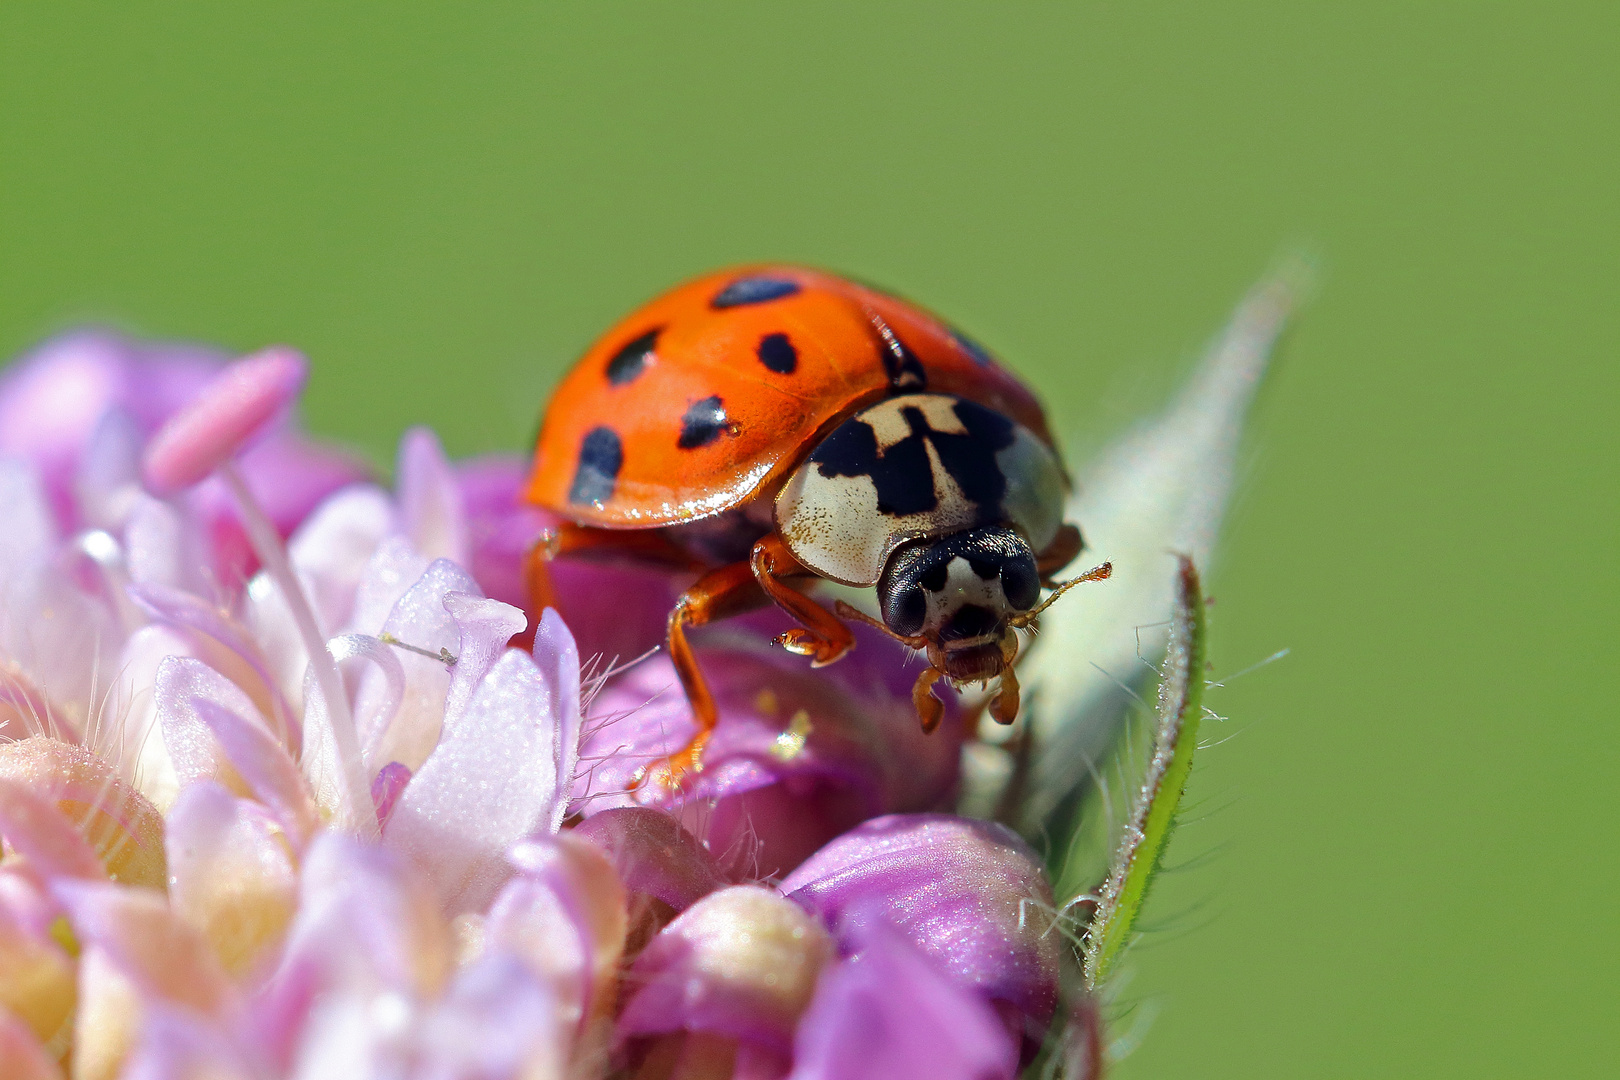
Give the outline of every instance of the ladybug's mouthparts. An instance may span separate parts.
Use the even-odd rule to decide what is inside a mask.
[[[941,643],[941,647],[947,654],[991,644],[999,644],[1001,632],[981,634],[973,637],[945,641]]]
[[[998,676],[1006,669],[1006,659],[997,636],[986,635],[983,639],[962,640],[946,643],[942,646],[939,666],[949,678],[958,683],[978,682]]]

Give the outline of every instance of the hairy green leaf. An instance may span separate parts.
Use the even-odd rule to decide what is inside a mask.
[[[1205,652],[1205,610],[1198,573],[1190,557],[1180,558],[1173,612],[1158,701],[1158,717],[1147,771],[1133,799],[1130,812],[1084,944],[1084,968],[1088,988],[1093,991],[1103,984],[1132,935],[1134,923],[1160,864],[1176,818],[1197,743],[1204,680]]]

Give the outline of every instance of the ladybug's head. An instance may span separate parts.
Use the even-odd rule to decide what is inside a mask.
[[[876,588],[884,623],[895,636],[924,643],[931,665],[955,682],[983,681],[1000,675],[1018,652],[1014,628],[1028,620],[1018,618],[1037,608],[1042,587],[1034,553],[1022,533],[1010,525],[995,525],[903,545],[891,555]]]

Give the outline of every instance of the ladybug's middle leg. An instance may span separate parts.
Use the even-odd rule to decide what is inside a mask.
[[[770,533],[755,543],[751,558],[752,573],[759,585],[772,600],[801,623],[803,627],[789,630],[775,640],[790,651],[811,657],[813,667],[825,666],[841,658],[854,647],[855,640],[847,625],[827,609],[786,583],[783,579],[792,576],[805,576],[809,573],[790,553],[778,535]]]
[[[700,626],[762,606],[766,600],[748,563],[739,562],[710,571],[680,595],[670,614],[667,629],[667,649],[691,708],[697,731],[684,749],[638,773],[638,780],[649,776],[665,786],[678,787],[683,776],[700,768],[702,752],[719,718],[716,704],[686,636],[687,628]]]
[[[537,618],[545,608],[558,606],[549,570],[549,563],[563,557],[602,560],[624,559],[682,570],[699,569],[691,555],[676,547],[661,530],[641,529],[603,529],[564,520],[541,534],[527,552],[524,563],[524,574],[531,610]]]

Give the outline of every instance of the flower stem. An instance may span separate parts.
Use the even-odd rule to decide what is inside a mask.
[[[337,666],[328,650],[314,613],[290,563],[279,534],[252,495],[242,475],[230,461],[217,469],[236,497],[247,534],[266,572],[282,591],[309,656],[309,663],[326,704],[332,742],[337,759],[341,823],[350,831],[368,840],[378,837],[378,824],[361,758],[358,737]]]

